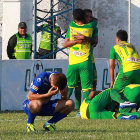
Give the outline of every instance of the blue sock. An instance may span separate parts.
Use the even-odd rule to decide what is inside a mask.
[[[59,113],[54,114],[54,116],[47,122],[49,123],[53,124],[51,123],[56,123],[67,116],[68,115],[62,114],[58,112]]]
[[[29,123],[33,124],[34,122],[34,118],[35,120],[36,115],[32,114],[29,109],[28,111],[28,119],[27,123]]]

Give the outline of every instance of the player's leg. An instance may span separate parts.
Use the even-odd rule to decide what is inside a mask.
[[[74,108],[74,103],[73,101],[69,99],[70,100],[57,100],[51,101],[47,104],[43,104],[42,108],[42,112],[41,110],[42,113],[45,112],[43,115],[49,116],[53,116],[52,118],[45,123],[43,127],[47,130],[52,131],[56,129],[55,124],[56,123],[66,117]],[[40,115],[42,115],[40,112],[39,116]]]
[[[91,112],[89,118],[90,119],[114,119],[127,120],[131,120],[135,119],[140,118],[140,116],[138,112],[132,113],[127,113],[129,114],[124,113],[122,114],[114,112],[108,111],[104,111],[100,112]]]
[[[118,102],[120,106],[118,107],[120,107],[119,112],[122,112],[120,113],[125,112],[131,112],[133,110],[134,111],[135,110],[136,111],[137,104],[135,102],[131,102],[126,98],[125,98],[123,93],[118,93],[118,91],[114,89],[111,89],[110,91],[110,95],[111,99],[117,102],[117,104]]]
[[[77,85],[78,87],[78,82],[79,78],[78,80],[79,76],[78,69],[78,65],[76,64],[74,65],[69,65],[68,68],[66,78],[67,76],[68,90],[68,97],[70,98],[73,92],[73,90]]]
[[[23,104],[23,106],[24,112],[28,115],[27,126],[27,132],[30,132],[35,131],[34,124],[33,126],[34,123],[34,119],[35,121],[36,114],[34,114],[30,111],[29,107],[30,101],[27,99],[26,99]]]
[[[138,84],[140,84],[140,78],[139,77],[140,73],[140,69],[138,70],[132,71],[134,72],[133,77],[133,83]]]
[[[135,112],[131,113],[127,112],[122,112],[124,113],[117,113],[117,119],[124,120],[131,120],[135,119],[140,118],[140,116],[139,112]]]
[[[94,62],[93,65],[93,82],[92,83],[94,92],[96,90],[97,82],[97,72],[96,67]]]
[[[75,88],[75,107],[77,112],[76,116],[79,117],[80,117],[80,112],[81,98],[81,83],[79,81],[79,86]]]
[[[90,61],[86,61],[84,62],[79,64],[79,69],[81,84],[83,92],[83,101],[86,97],[87,101],[89,98],[89,93],[91,92],[92,88],[93,73],[93,69],[92,62]]]
[[[123,92],[124,95],[127,99],[128,100],[131,102],[135,102],[138,106],[139,108],[140,106],[140,84],[131,84],[126,87],[125,88]]]

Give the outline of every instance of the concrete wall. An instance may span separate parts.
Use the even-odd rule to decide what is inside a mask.
[[[98,18],[99,40],[99,42],[97,46],[94,50],[94,56],[97,58],[108,58],[109,56],[109,51],[111,47],[115,44],[115,35],[118,29],[124,29],[128,31],[128,18],[129,14],[128,9],[128,4],[129,0],[103,0],[105,1],[99,0],[76,0],[75,5],[76,8],[80,8],[84,9],[87,8],[92,9],[93,13],[94,16]],[[18,22],[22,20],[26,21],[29,27],[29,33],[33,32],[32,31],[32,26],[33,24],[32,19],[33,1],[31,0],[3,0],[3,17],[2,15],[0,11],[0,20],[3,18],[3,25],[2,29],[3,35],[3,59],[7,59],[6,49],[7,43],[8,40],[11,35],[17,31],[17,26]],[[139,29],[140,23],[140,1],[138,0],[131,0],[131,13],[130,17],[131,21],[131,43],[135,45],[138,49],[138,50],[140,54],[140,46],[139,48],[140,40],[139,38],[140,34],[140,27]],[[57,19],[57,23],[61,28],[62,31],[65,31],[68,27],[69,22],[66,22],[60,15]],[[50,8],[50,0],[44,0],[37,6],[41,9],[45,10],[49,10]],[[56,10],[65,8],[63,9],[68,9],[68,7],[61,3],[55,7]],[[57,54],[57,59],[63,58],[67,59],[68,57],[62,53],[60,52],[58,53]],[[58,47],[63,47],[63,43],[64,41],[63,39],[59,39]],[[70,19],[72,19],[72,14],[70,13],[65,15]],[[40,40],[40,32],[38,35],[38,39],[37,46],[39,46]],[[46,16],[42,13],[38,12],[39,16],[43,17]],[[10,10],[10,5],[16,5],[13,7],[16,7]],[[11,16],[15,11],[15,16]],[[54,4],[55,3],[59,0],[54,0]],[[0,5],[0,9],[2,12],[1,7],[1,2]],[[66,49],[66,53],[70,50]],[[0,30],[0,35],[1,33],[1,28]],[[5,25],[8,24],[8,26]],[[72,0],[67,0],[70,1]],[[9,25],[10,22],[10,27]]]
[[[2,2],[0,0],[0,52],[2,52],[2,10],[3,12]],[[2,53],[0,53],[0,60],[2,57]]]

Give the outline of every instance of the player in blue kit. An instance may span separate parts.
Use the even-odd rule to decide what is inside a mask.
[[[27,99],[24,101],[23,106],[25,112],[28,116],[27,127],[27,132],[30,132],[35,131],[34,124],[33,126],[34,122],[36,116],[54,116],[44,124],[43,127],[45,130],[52,131],[56,129],[55,123],[56,123],[67,116],[74,108],[74,103],[71,99],[67,99],[67,91],[68,93],[67,84],[67,80],[65,75],[61,73],[51,72],[44,72],[35,78],[31,84],[30,91],[28,92]],[[59,92],[61,95],[61,99],[50,100],[52,99],[50,98],[54,95],[58,94]]]

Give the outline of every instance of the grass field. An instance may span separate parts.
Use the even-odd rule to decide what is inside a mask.
[[[22,112],[16,113],[18,112],[1,112],[0,115],[0,140],[65,140],[63,139],[72,140],[89,140],[95,140],[93,139],[100,140],[139,140],[140,138],[140,120],[130,120],[132,121],[124,120],[84,120],[75,117],[76,113],[72,112],[69,116],[58,123],[56,124],[57,130],[53,132],[48,132],[44,131],[42,127],[44,123],[49,117],[37,117],[35,121],[35,127],[38,131],[35,133],[30,133],[30,134],[26,132],[26,123],[27,115]]]

